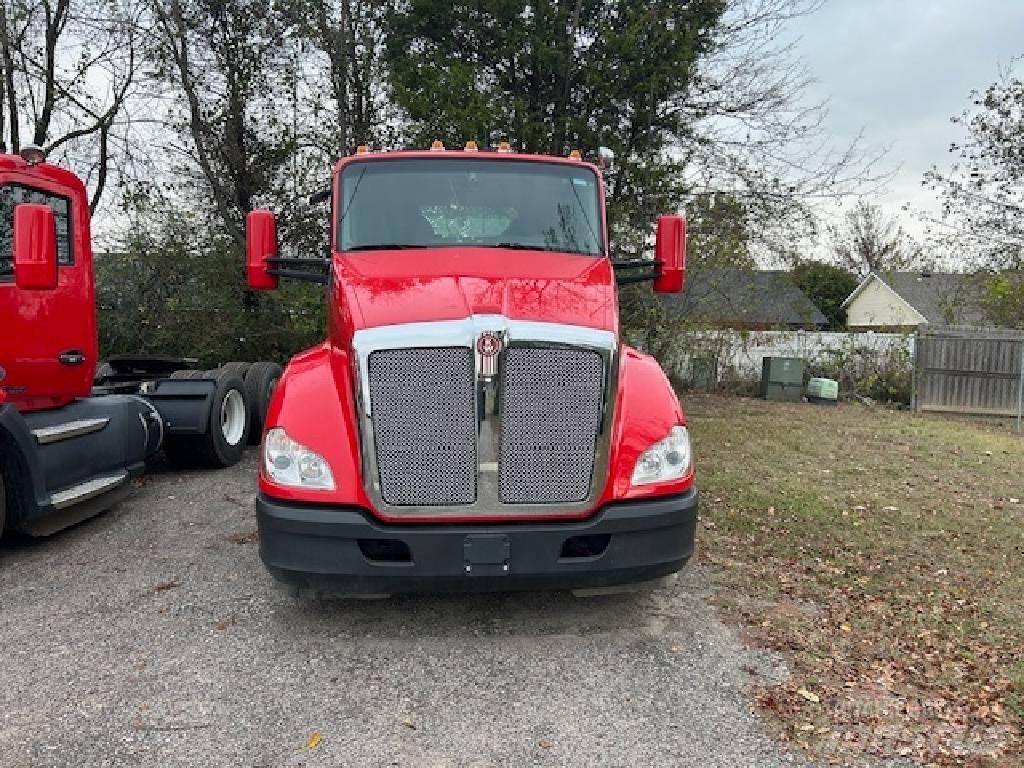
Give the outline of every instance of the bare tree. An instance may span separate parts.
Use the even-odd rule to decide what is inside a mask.
[[[686,159],[693,196],[724,192],[742,203],[747,215],[752,246],[760,246],[760,253],[795,261],[803,255],[797,250],[799,241],[818,232],[820,203],[876,192],[893,174],[884,167],[885,150],[866,147],[862,136],[838,146],[826,130],[828,102],[811,100],[808,94],[814,78],[796,52],[796,43],[787,35],[788,24],[819,9],[825,0],[730,0],[715,34],[715,43],[708,55],[702,58],[691,89],[678,102],[665,105],[665,109],[683,111],[688,117],[689,133],[677,137],[678,150]]]
[[[384,67],[385,23],[393,3],[367,3],[356,0],[301,0],[290,9],[295,18],[298,45],[308,44],[326,58],[325,71],[309,73],[312,78],[324,77],[329,85],[328,90],[311,89],[309,94],[311,111],[326,118],[327,125],[319,124],[309,126],[309,139],[331,158],[354,150],[357,144],[385,143],[389,138],[382,135],[387,107]]]
[[[131,121],[124,109],[139,85],[138,53],[145,30],[142,5],[132,0],[109,3],[98,0],[6,0],[0,7],[0,102],[7,119],[0,122],[0,143],[16,153],[26,138],[84,175],[91,189],[90,210],[95,211],[107,187],[113,166],[120,166],[131,145]]]
[[[920,245],[914,242],[894,220],[887,218],[879,207],[865,201],[861,201],[847,213],[841,225],[830,227],[834,257],[840,266],[863,277],[872,272],[879,273],[902,271],[925,267],[925,260]]]
[[[248,0],[153,0],[152,9],[155,20],[155,55],[160,64],[159,73],[170,89],[169,121],[186,143],[182,145],[172,136],[166,146],[171,153],[182,160],[175,168],[183,185],[190,185],[193,197],[198,180],[214,205],[220,224],[239,244],[244,238],[244,218],[259,200],[281,195],[286,173],[296,143],[289,123],[281,114],[287,111],[287,57],[281,48],[286,38],[281,17],[264,3]]]
[[[1021,59],[1001,70],[997,81],[985,89],[971,93],[972,108],[952,120],[966,132],[963,140],[952,144],[949,149],[956,159],[947,172],[934,167],[926,176],[926,182],[940,195],[942,202],[942,218],[930,220],[936,241],[948,251],[978,266],[1020,269],[1024,264],[1024,152],[1021,145],[1024,132],[1024,80],[1017,71]]]

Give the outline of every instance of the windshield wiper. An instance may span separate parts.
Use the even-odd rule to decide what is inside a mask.
[[[513,250],[526,250],[572,254],[595,256],[600,254],[595,254],[590,252],[581,250],[546,246],[540,246],[509,242],[494,244],[483,244],[473,247],[503,248]]]
[[[529,250],[553,252],[562,250],[553,247],[545,246],[530,245],[521,243],[509,242],[503,242],[495,244],[482,244],[480,247],[502,248],[514,250]]]
[[[430,247],[422,244],[366,244],[353,246],[343,249],[345,252],[360,251],[383,250],[393,250],[418,249]]]

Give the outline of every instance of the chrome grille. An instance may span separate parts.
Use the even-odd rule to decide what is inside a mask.
[[[546,504],[584,501],[588,496],[594,467],[595,449],[600,427],[604,388],[604,365],[601,355],[591,350],[533,347],[513,347],[506,351],[502,368],[500,478],[500,499],[505,504]]]
[[[474,377],[474,358],[471,349],[464,347],[383,349],[370,354],[368,364],[371,411],[382,498],[389,504],[399,506],[440,506],[472,504],[476,497],[477,464]]]

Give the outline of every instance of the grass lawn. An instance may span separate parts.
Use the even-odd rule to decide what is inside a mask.
[[[778,650],[787,658],[792,676],[785,684],[760,688],[757,700],[785,738],[827,763],[858,765],[873,757],[908,756],[933,765],[1024,766],[1024,438],[998,426],[847,404],[829,408],[722,397],[683,395],[695,442],[702,499],[701,560],[714,568],[720,609],[752,645]]]

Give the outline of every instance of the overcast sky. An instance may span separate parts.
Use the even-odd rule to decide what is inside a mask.
[[[819,12],[792,23],[791,32],[801,38],[797,49],[818,81],[813,95],[830,98],[829,131],[838,139],[852,139],[862,128],[870,145],[889,147],[892,166],[901,166],[882,202],[896,216],[905,202],[917,207],[935,207],[935,195],[921,184],[923,173],[933,165],[945,168],[950,162],[949,143],[964,136],[948,119],[968,107],[970,90],[983,88],[997,79],[1000,64],[1007,65],[1013,57],[1024,54],[1024,0],[830,0]],[[918,233],[922,226],[906,220],[907,229]]]

